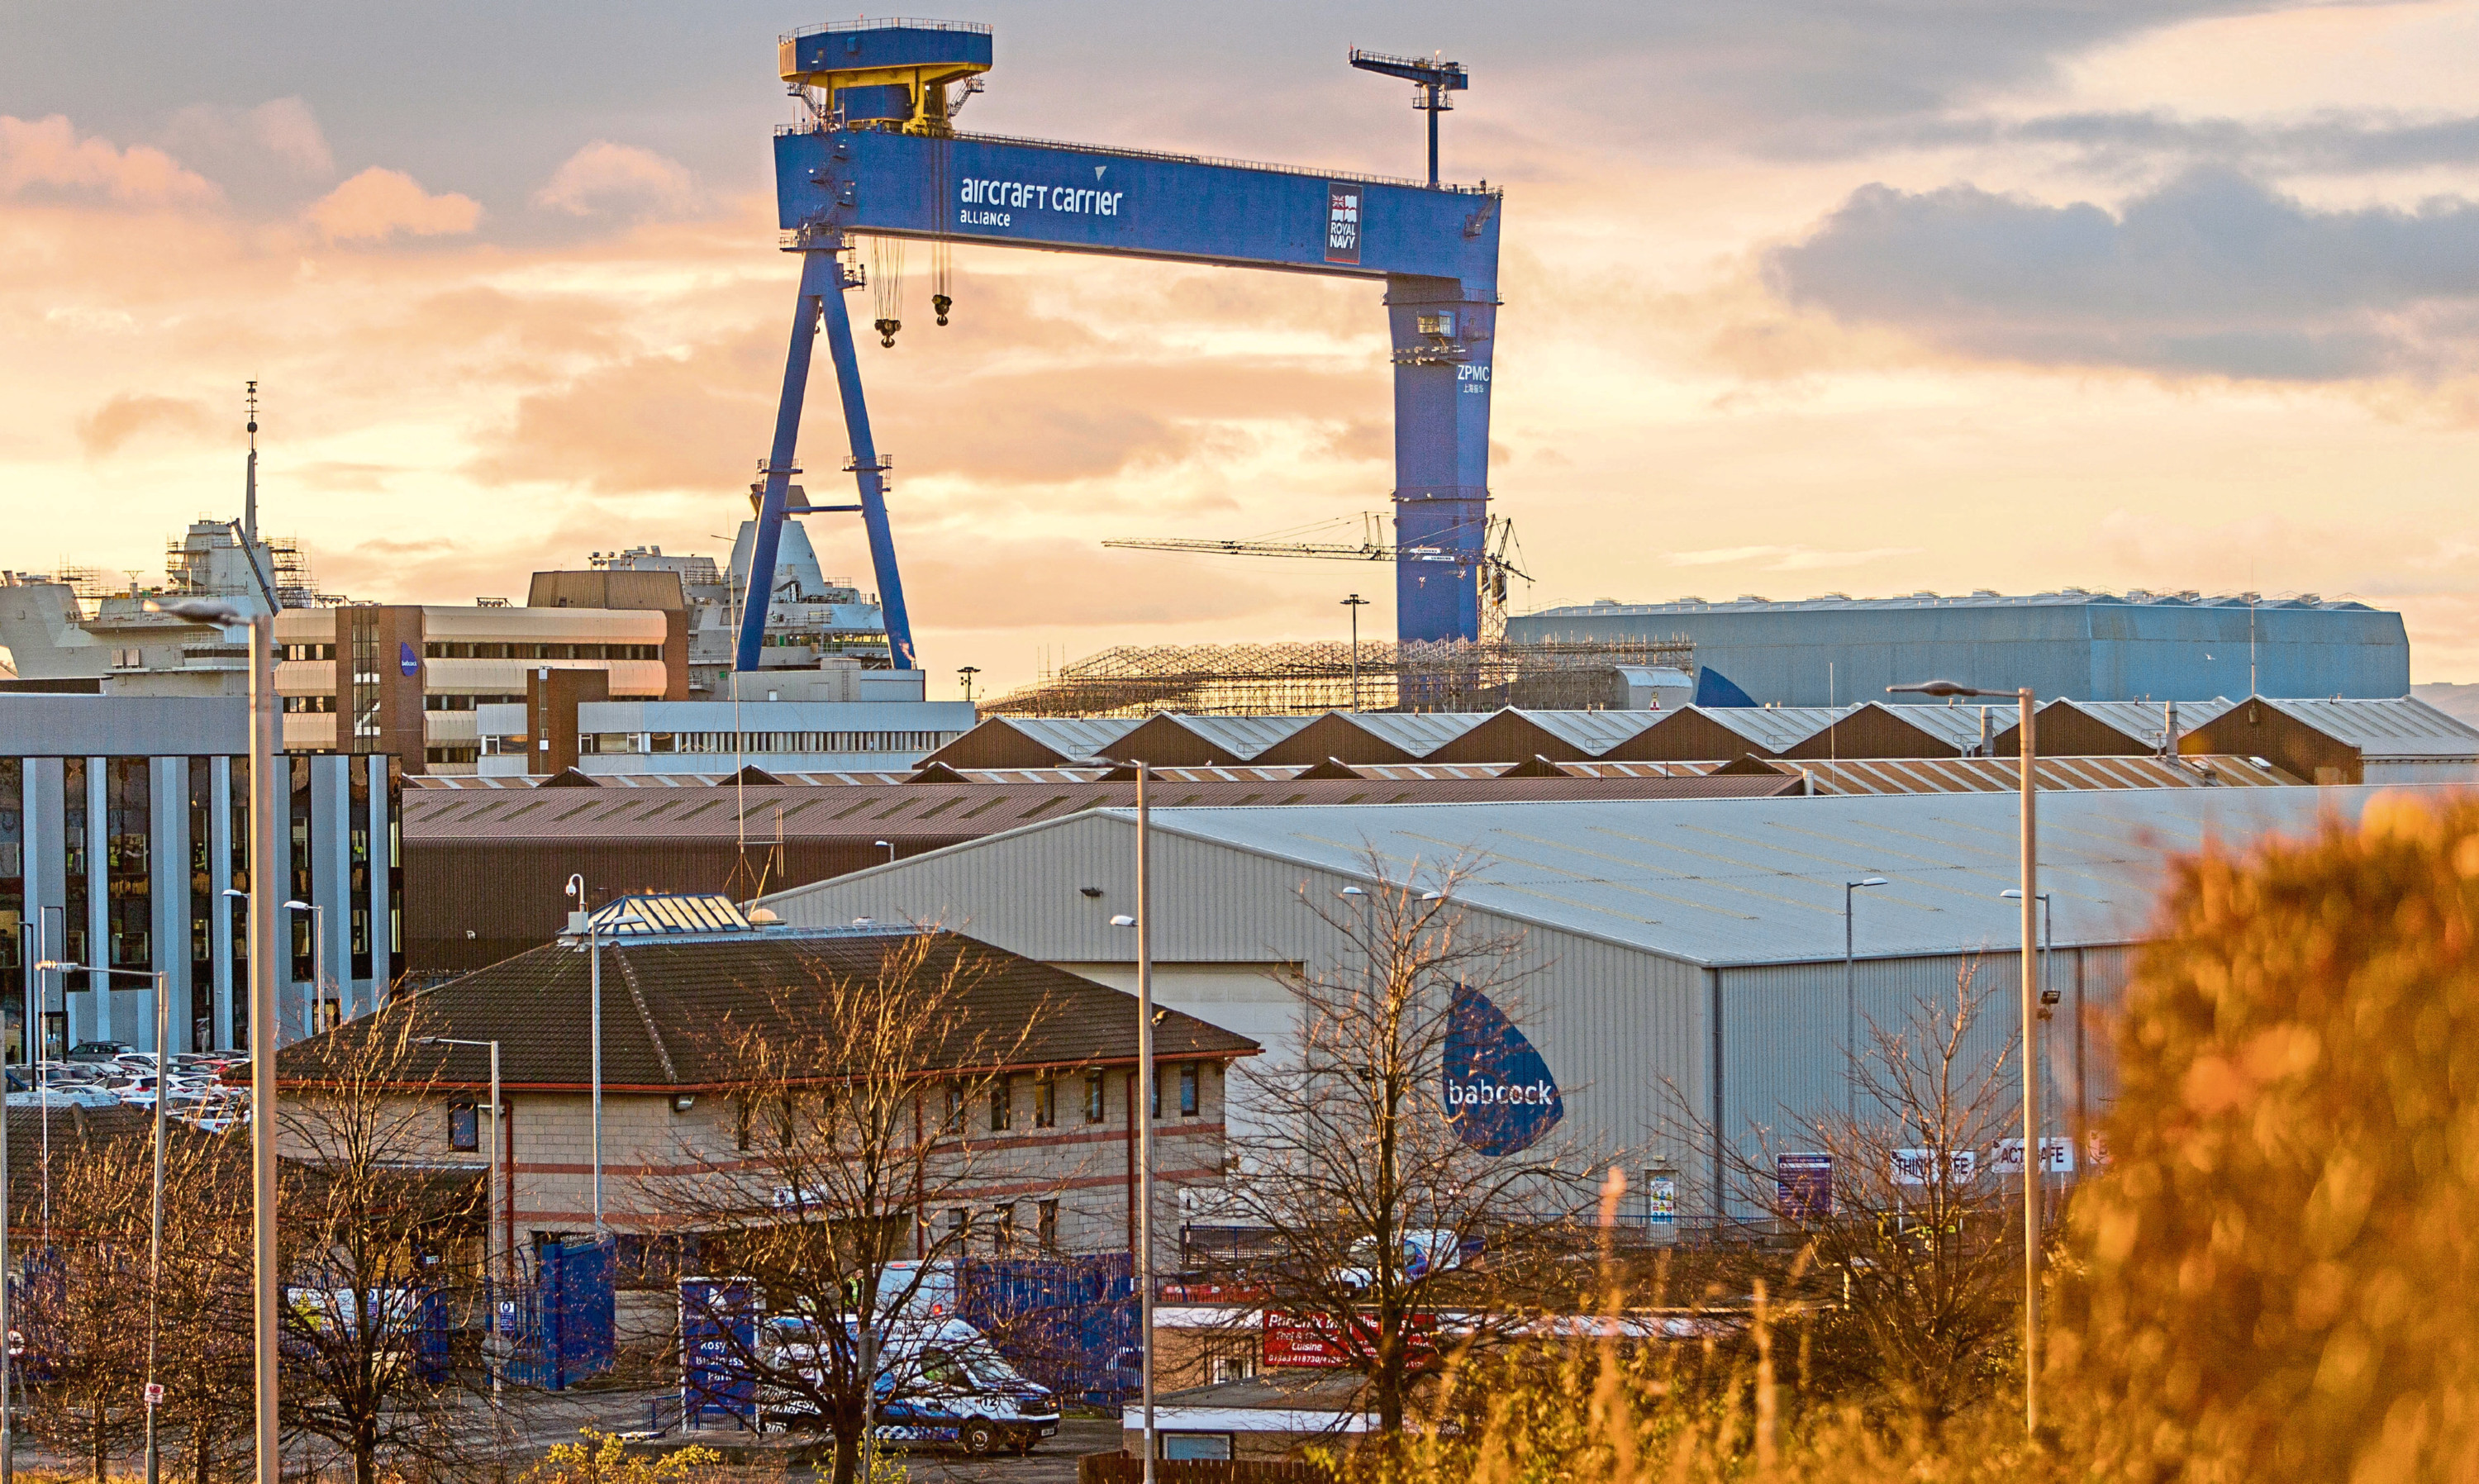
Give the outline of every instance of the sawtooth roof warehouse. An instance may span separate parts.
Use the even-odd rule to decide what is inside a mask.
[[[1792,1112],[1827,1113],[1844,1098],[1844,883],[1881,875],[1888,884],[1857,892],[1853,912],[1857,1023],[1895,1023],[1924,995],[1950,995],[1966,960],[1997,991],[1979,1032],[1993,1053],[2012,1022],[2019,908],[1999,894],[2017,883],[2017,801],[2006,794],[1165,809],[1155,811],[1158,1000],[1257,1040],[1278,1059],[1291,1047],[1295,1004],[1276,976],[1288,967],[1335,963],[1341,944],[1298,899],[1371,880],[1365,857],[1373,847],[1391,879],[1414,878],[1462,855],[1483,863],[1460,896],[1477,932],[1521,932],[1518,968],[1532,972],[1512,1013],[1545,1060],[1566,1102],[1564,1139],[1634,1168],[1674,1165],[1688,1218],[1712,1216],[1710,1134],[1681,1135],[1676,1099],[1752,1156]],[[2323,810],[2351,821],[2377,789],[2324,788],[2044,793],[2040,799],[2041,889],[2055,894],[2054,954],[2047,971],[2062,1001],[2048,1033],[2050,1122],[2101,1112],[2108,1091],[2098,1013],[2114,1003],[2128,978],[2168,855],[2313,828]],[[1133,988],[1134,934],[1109,920],[1135,909],[1132,809],[1094,809],[772,896],[765,903],[791,924],[930,921],[1118,987]],[[1234,1085],[1233,1131],[1246,1128],[1245,1090]]]

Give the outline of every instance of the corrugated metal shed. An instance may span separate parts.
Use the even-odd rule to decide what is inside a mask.
[[[2027,595],[1925,593],[1890,598],[1826,597],[1793,601],[1742,601],[1572,606],[1510,617],[1507,636],[1512,642],[1640,640],[1682,636],[1694,643],[1699,663],[1725,675],[1760,702],[1802,705],[1883,695],[1885,686],[1943,677],[1968,685],[2105,701],[2185,700],[2261,692],[2305,696],[2398,697],[2410,690],[2409,643],[2401,615],[2344,601],[2069,590]]]
[[[2198,755],[2172,760],[2149,755],[2037,758],[2033,772],[2040,791],[2296,785],[2303,781],[2246,757]],[[1988,757],[1805,761],[1776,760],[1769,766],[1804,777],[1811,791],[1818,794],[1865,794],[1971,792],[2015,792],[2019,787],[2019,758]]]
[[[2418,699],[2363,699],[2262,700],[2259,704],[2280,711],[2336,740],[2357,749],[2368,762],[2416,759],[2479,760],[2479,731]]]
[[[1335,713],[1352,725],[1419,759],[1454,739],[1487,718],[1480,713]]]
[[[2147,702],[2104,702],[2059,701],[2052,704],[2069,706],[2108,725],[2135,741],[2154,748],[2160,747],[2165,722],[2166,704]],[[2234,704],[2225,697],[2199,701],[2182,701],[2175,703],[2178,724],[2182,733],[2201,726],[2227,710]]]
[[[1578,710],[1535,711],[1526,714],[1540,727],[1574,746],[1589,756],[1596,756],[1629,739],[1659,719],[1659,711],[1606,710]]]
[[[1880,874],[1894,883],[1870,897],[1882,927],[1864,945],[1869,956],[1949,954],[2010,941],[2017,911],[1997,894],[2016,882],[2016,802],[2000,794],[1806,799],[1489,803],[1356,808],[1165,809],[1155,815],[1159,830],[1343,877],[1367,878],[1364,855],[1372,849],[1396,879],[1409,880],[1460,857],[1486,862],[1463,893],[1475,907],[1706,966],[1841,959],[1843,881]],[[2140,937],[2167,853],[2313,826],[2326,806],[2353,818],[2370,789],[2233,788],[2082,791],[2043,797],[2042,888],[2056,894],[2057,942],[2065,945],[2131,942]]]
[[[1852,710],[1849,706],[1696,707],[1686,708],[1744,737],[1761,751],[1779,753],[1816,734]]]

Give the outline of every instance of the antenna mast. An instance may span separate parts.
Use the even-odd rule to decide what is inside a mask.
[[[258,541],[257,517],[257,477],[258,454],[254,441],[259,427],[257,418],[258,403],[257,383],[253,378],[245,383],[245,402],[247,410],[246,431],[248,435],[243,528],[245,543],[254,549]]]

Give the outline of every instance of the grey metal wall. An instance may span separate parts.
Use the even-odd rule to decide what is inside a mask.
[[[1844,964],[1839,960],[1709,968],[1649,951],[1472,909],[1468,932],[1521,935],[1508,968],[1522,982],[1506,1006],[1552,1069],[1569,1111],[1560,1134],[1592,1161],[1675,1167],[1692,1215],[1713,1212],[1716,1167],[1797,1146],[1796,1122],[1844,1106]],[[932,921],[1047,962],[1122,967],[1134,961],[1132,934],[1108,919],[1135,911],[1132,824],[1122,815],[1087,815],[913,858],[771,896],[765,904],[792,924]],[[1209,980],[1208,966],[1241,972],[1337,965],[1343,944],[1300,900],[1303,890],[1340,909],[1349,877],[1164,832],[1155,838],[1157,994],[1163,1004],[1214,1019],[1219,995],[1183,999],[1180,985]],[[2058,948],[2046,970],[2061,1000],[2046,1039],[2051,1115],[2059,1129],[2103,1111],[2112,1090],[2101,1020],[2119,1003],[2134,955],[2133,948]],[[1922,999],[1951,1001],[1966,964],[1985,998],[1970,1047],[1985,1061],[2006,1045],[2019,1015],[2018,955],[1997,951],[1857,960],[1852,976],[1863,1045],[1869,1023],[1897,1027]],[[1735,1145],[1735,1155],[1712,1146],[1716,1132]],[[1728,1213],[1743,1219],[1757,1213],[1743,1202]]]
[[[1558,1135],[1591,1163],[1620,1162],[1632,1170],[1666,1160],[1702,1182],[1709,1175],[1690,1143],[1676,1139],[1676,1105],[1711,1107],[1711,985],[1702,968],[1634,948],[1473,910],[1466,918],[1469,934],[1511,934],[1521,939],[1506,967],[1520,983],[1500,1002],[1549,1064],[1568,1110]],[[1128,963],[1135,958],[1131,933],[1109,925],[1111,915],[1135,913],[1133,825],[1121,816],[1089,815],[907,860],[768,897],[765,904],[791,924],[836,925],[856,920],[935,922],[1020,954],[1053,963]],[[1347,910],[1338,892],[1354,878],[1172,834],[1158,832],[1155,869],[1157,962],[1330,969],[1342,961],[1342,940],[1302,903],[1301,893]],[[1177,973],[1157,978],[1161,1002],[1206,1018],[1214,1014],[1211,1000],[1180,1004]]]
[[[1872,1055],[1878,1033],[1914,1035],[1925,1007],[1953,1008],[1965,973],[1979,1003],[1961,1063],[2001,1079],[2007,1110],[2019,1107],[2021,1064],[2012,1048],[2020,1022],[2020,952],[1993,950],[1979,953],[1858,960],[1851,968],[1849,1001],[1842,960],[1717,969],[1724,1003],[1722,1115],[1705,1126],[1727,1139],[1730,1159],[1761,1165],[1776,1152],[1813,1148],[1801,1130],[1848,1111],[1853,1098],[1844,1057],[1846,1020],[1854,1021],[1861,1055]],[[2108,1021],[2122,1000],[2139,950],[2132,945],[2055,949],[2043,973],[2060,998],[2042,1037],[2045,1126],[2063,1133],[2105,1114],[2117,1086],[2108,1066]],[[1863,1122],[1887,1112],[1862,1101],[1856,1111]],[[1754,1215],[1744,1205],[1732,1215]]]

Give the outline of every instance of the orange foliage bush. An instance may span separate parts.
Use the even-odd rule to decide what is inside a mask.
[[[2269,840],[2241,855],[2209,853],[2181,865],[2164,907],[2164,934],[2144,955],[2116,1038],[2122,1088],[2108,1127],[2115,1167],[2079,1195],[2070,1276],[2060,1281],[2049,1367],[2064,1446],[2096,1476],[2126,1478],[2400,1480],[2479,1478],[2479,800],[2437,804],[2380,795],[2355,828],[2330,821],[2310,840]]]

